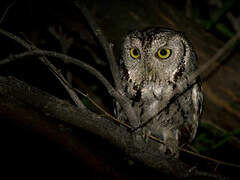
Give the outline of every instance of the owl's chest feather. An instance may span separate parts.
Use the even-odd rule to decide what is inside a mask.
[[[170,103],[171,100],[174,96],[174,88],[170,85],[168,83],[164,84],[159,83],[147,83],[149,84],[144,84],[141,88],[141,89],[136,90],[135,98],[133,98],[134,102],[133,101],[133,106],[135,110],[139,117],[143,116],[145,112],[150,111],[154,112],[158,109],[160,111],[162,107],[159,107],[159,103],[160,104]],[[161,113],[154,117],[152,123],[157,124],[161,126],[166,126],[166,125],[170,126],[175,123],[179,121],[184,121],[184,119],[187,119],[192,117],[194,111],[192,101],[191,94],[191,90],[190,90],[177,100],[169,105],[169,107],[167,108]]]
[[[174,92],[173,93],[174,88],[166,82],[167,83],[158,82],[160,83],[152,82],[143,82],[139,85],[137,85],[133,83],[129,83],[127,86],[127,92],[132,98],[135,102],[136,103],[144,104],[148,106],[156,101],[165,101],[171,98],[172,97]]]

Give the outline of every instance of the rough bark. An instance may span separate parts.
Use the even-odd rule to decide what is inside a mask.
[[[63,122],[68,123],[91,132],[103,138],[119,148],[129,156],[138,161],[161,172],[169,173],[177,178],[182,178],[187,175],[188,169],[186,165],[176,160],[177,159],[168,158],[158,150],[158,145],[152,143],[146,144],[145,141],[137,141],[133,138],[131,133],[111,120],[96,114],[86,109],[80,109],[67,102],[50,95],[49,94],[38,89],[30,86],[23,82],[11,77],[0,77],[0,95],[7,97],[13,97],[22,103],[26,104],[36,110],[36,113],[40,112],[46,116]],[[36,128],[41,129],[42,124],[41,120],[30,118],[24,122],[31,126],[31,123]],[[2,108],[5,106],[10,107],[14,109],[16,106],[13,102],[9,101],[10,102],[0,103],[2,107],[1,113],[2,114],[6,113],[7,108]],[[44,126],[50,126],[51,121],[49,125],[46,121]],[[42,129],[42,133],[49,133]],[[51,127],[46,129],[51,131]],[[15,110],[17,114],[19,112]]]

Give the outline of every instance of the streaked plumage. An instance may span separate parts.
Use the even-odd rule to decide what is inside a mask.
[[[127,95],[133,102],[132,106],[139,117],[139,126],[144,121],[142,118],[144,113],[149,110],[156,111],[160,110],[158,104],[162,102],[167,102],[174,101],[162,112],[156,115],[142,130],[144,133],[150,133],[166,141],[168,144],[160,149],[164,151],[170,150],[170,154],[178,155],[177,147],[191,142],[194,138],[196,134],[198,123],[202,110],[203,95],[202,94],[200,81],[197,79],[197,83],[190,87],[188,81],[193,72],[197,71],[197,60],[195,52],[192,47],[191,43],[187,40],[183,33],[169,29],[161,28],[149,28],[142,30],[135,30],[128,33],[123,42],[120,64],[121,70],[121,77],[123,86]],[[181,96],[173,101],[173,100],[175,89],[179,87],[179,82],[185,82],[182,86],[190,88]],[[116,113],[118,118],[123,121],[128,122],[127,118],[119,104],[116,104]]]

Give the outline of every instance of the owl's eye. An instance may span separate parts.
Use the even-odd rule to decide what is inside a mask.
[[[140,58],[140,53],[138,49],[136,48],[131,48],[130,50],[130,54],[132,58],[136,59]]]
[[[159,49],[156,54],[157,57],[163,59],[168,59],[166,58],[170,57],[171,53],[171,50],[169,49],[163,48],[165,49]]]

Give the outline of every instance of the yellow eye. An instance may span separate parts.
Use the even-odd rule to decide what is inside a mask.
[[[156,54],[157,57],[163,59],[167,59],[171,54],[171,50],[169,49],[159,49]]]
[[[130,50],[130,54],[132,58],[136,59],[140,58],[140,53],[138,49],[136,48],[131,48]]]

